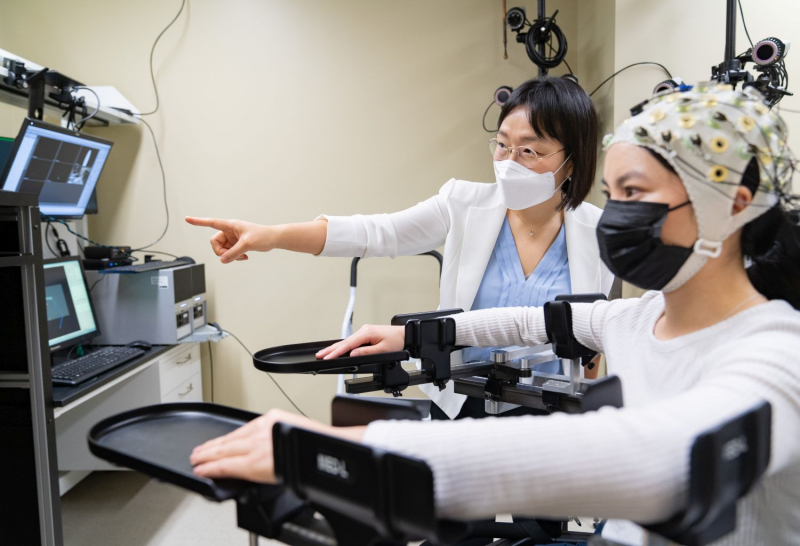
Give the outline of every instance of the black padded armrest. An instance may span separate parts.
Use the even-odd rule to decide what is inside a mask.
[[[771,424],[771,405],[767,402],[763,402],[753,408],[706,432],[696,439],[691,449],[688,504],[685,510],[666,522],[645,527],[650,531],[687,546],[702,546],[715,541],[734,531],[736,526],[736,502],[749,492],[766,470],[770,458]]]
[[[463,313],[462,309],[453,308],[455,309],[449,309],[425,312],[403,314],[395,315],[391,320],[391,326],[402,326],[413,320],[420,320],[418,321],[440,318],[456,314]]]
[[[544,304],[544,310],[545,326],[548,339],[552,344],[554,353],[560,358],[569,359],[583,359],[585,364],[594,357],[597,353],[581,344],[576,340],[573,334],[572,312],[570,303],[591,303],[601,300],[606,300],[606,296],[601,293],[587,294],[561,295],[556,297],[554,301]]]
[[[422,461],[387,452],[364,445],[294,427],[284,423],[276,423],[273,429],[273,443],[275,458],[275,470],[278,481],[302,499],[306,500],[326,518],[333,528],[338,544],[354,545],[372,543],[365,540],[370,535],[388,537],[400,541],[428,539],[436,543],[450,542],[442,539],[443,530],[436,518],[435,509],[432,470]],[[461,525],[460,534],[466,529]]]

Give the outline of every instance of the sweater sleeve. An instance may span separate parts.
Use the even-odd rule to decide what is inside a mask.
[[[423,423],[397,422],[376,422],[367,427],[364,442],[425,460],[434,471],[436,503],[439,518],[472,519],[507,513],[547,517],[567,517],[579,514],[626,519],[642,523],[663,521],[685,506],[691,445],[697,436],[765,400],[771,404],[773,413],[772,452],[769,475],[799,465],[800,446],[800,375],[795,364],[800,345],[796,323],[793,331],[776,334],[773,326],[768,339],[740,339],[709,355],[707,362],[718,363],[690,389],[651,404],[633,408],[605,408],[583,415],[556,414],[546,417],[528,417]],[[612,335],[623,338],[627,335],[621,328]]]
[[[549,343],[545,326],[544,310],[540,307],[519,307],[517,308],[498,308],[474,311],[451,316],[456,322],[456,343],[463,346],[482,347],[505,346],[531,346]],[[622,304],[622,299],[613,302],[601,301],[590,304],[572,304],[573,333],[578,342],[598,352],[603,352],[602,332],[604,324],[613,308]]]
[[[320,256],[335,257],[393,257],[417,254],[435,249],[444,244],[450,227],[450,220],[448,210],[448,200],[456,181],[451,180],[440,189],[438,194],[408,209],[390,214],[342,216],[320,216],[328,221],[326,242]]]

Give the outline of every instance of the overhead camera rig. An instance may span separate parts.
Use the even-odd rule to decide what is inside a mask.
[[[566,37],[555,21],[558,10],[550,17],[545,16],[545,0],[538,0],[537,9],[537,18],[529,22],[524,7],[515,7],[505,12],[505,25],[516,34],[516,41],[525,45],[526,51],[530,59],[539,69],[539,76],[547,75],[549,70],[556,67],[564,61],[567,52],[568,46]]]
[[[725,57],[723,62],[716,66],[712,67],[712,80],[736,86],[740,82],[746,87],[755,87],[764,95],[768,104],[773,107],[785,96],[793,94],[787,90],[788,82],[788,75],[784,60],[788,52],[790,44],[774,37],[769,37],[756,42],[745,52],[739,55],[735,53],[736,20],[737,0],[727,0]],[[747,70],[746,63],[753,63],[753,69],[759,74],[755,77]]]
[[[42,120],[47,99],[64,111],[64,115],[69,116],[70,125],[75,125],[75,118],[78,111],[82,111],[82,118],[87,118],[87,111],[85,99],[76,95],[75,90],[86,86],[82,83],[54,70],[38,66],[28,66],[25,61],[0,55],[3,77],[0,81],[0,86],[6,90],[22,96],[27,96],[28,106],[28,118]]]
[[[565,61],[568,46],[566,37],[555,21],[558,11],[557,9],[550,18],[545,15],[545,0],[537,0],[537,18],[532,21],[528,20],[524,7],[515,7],[505,11],[505,0],[503,4],[504,12],[503,26],[504,38],[504,47],[507,43],[506,34],[508,29],[516,33],[516,41],[525,45],[526,51],[530,60],[538,67],[538,76],[546,76],[549,70],[556,67]],[[493,100],[486,109],[482,120],[484,131],[492,133],[498,129],[486,127],[485,118],[490,108],[495,104],[502,108],[507,102],[514,90],[512,87],[504,85],[497,88],[494,93]],[[567,66],[569,73],[561,76],[578,83],[578,79]]]

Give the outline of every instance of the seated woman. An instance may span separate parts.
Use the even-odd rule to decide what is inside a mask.
[[[247,259],[247,252],[282,249],[324,256],[365,257],[412,255],[444,247],[444,261],[440,289],[440,308],[478,309],[542,305],[559,294],[596,292],[609,293],[614,277],[602,264],[593,233],[602,210],[584,201],[594,182],[597,151],[597,121],[595,109],[587,93],[574,81],[557,77],[541,77],[523,83],[512,94],[500,113],[498,134],[489,143],[497,184],[489,184],[450,179],[437,195],[406,210],[390,214],[362,215],[347,217],[323,216],[311,222],[268,227],[236,220],[186,218],[189,223],[221,230],[211,238],[212,247],[223,263]],[[485,416],[483,401],[455,393],[451,382],[444,391],[427,384],[422,388],[433,401],[432,416],[438,419]],[[464,361],[488,360],[489,350],[475,348],[464,351]],[[562,368],[558,362],[541,364],[536,371],[559,373]],[[527,413],[534,410],[519,408],[504,415]]]
[[[467,420],[452,423],[376,422],[367,427],[336,429],[281,412],[272,412],[232,433],[197,448],[191,457],[198,474],[211,477],[234,476],[263,481],[273,480],[270,426],[279,419],[427,460],[434,472],[437,509],[440,517],[474,519],[502,512],[554,518],[577,514],[628,519],[643,523],[665,521],[686,504],[690,446],[698,434],[766,399],[772,406],[771,463],[758,485],[739,504],[738,529],[724,540],[724,545],[790,545],[800,536],[800,382],[800,238],[797,212],[786,210],[793,169],[784,122],[768,110],[755,90],[735,91],[729,86],[699,85],[695,90],[657,96],[618,129],[608,146],[603,180],[610,198],[596,231],[602,258],[614,274],[650,291],[641,298],[573,305],[574,334],[580,343],[607,354],[609,371],[621,377],[626,405],[581,415],[528,416],[491,422]],[[455,316],[458,344],[473,346],[546,343],[544,319],[540,307],[475,311]],[[369,327],[323,352],[328,359],[352,348],[361,353],[391,351],[403,347],[403,328]],[[524,461],[524,473],[515,465],[495,464],[498,459]],[[577,440],[581,450],[562,449]]]

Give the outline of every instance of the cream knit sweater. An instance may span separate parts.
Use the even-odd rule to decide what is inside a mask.
[[[440,517],[467,519],[491,517],[498,512],[557,518],[580,515],[626,519],[644,523],[664,521],[684,506],[688,477],[688,456],[695,436],[765,399],[772,405],[772,456],[765,478],[739,505],[737,531],[719,542],[726,545],[800,545],[800,314],[783,301],[773,301],[745,310],[709,328],[667,341],[656,340],[652,331],[664,308],[663,294],[651,292],[641,298],[573,305],[573,330],[578,341],[607,355],[609,372],[622,378],[625,408],[605,408],[589,414],[422,423],[404,422],[377,422],[369,425],[363,442],[426,460],[434,472],[437,510]],[[509,308],[477,311],[456,316],[458,345],[481,346],[533,345],[547,342],[541,308]]]

